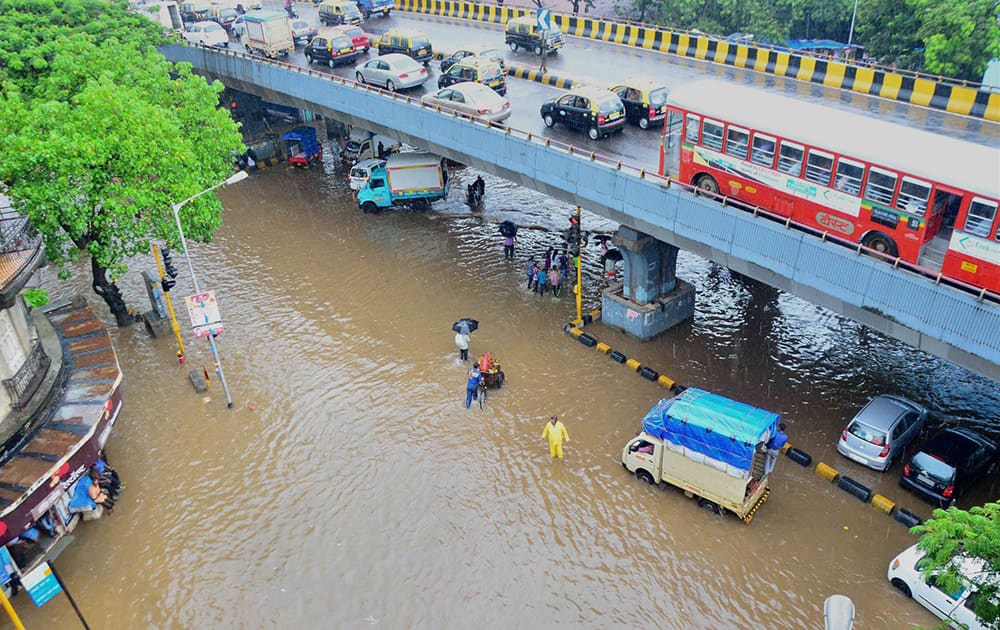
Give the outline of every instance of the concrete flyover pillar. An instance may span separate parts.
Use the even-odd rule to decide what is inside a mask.
[[[605,324],[622,330],[632,336],[642,340],[650,339],[670,328],[693,317],[695,292],[693,286],[675,277],[678,248],[658,240],[646,234],[622,225],[612,241],[622,254],[624,267],[624,282],[610,287],[602,293],[602,318]]]

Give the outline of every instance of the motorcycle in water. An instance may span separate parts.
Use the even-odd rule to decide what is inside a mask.
[[[477,208],[481,207],[484,200],[484,194],[481,189],[473,184],[470,184],[467,188],[467,193],[466,204],[472,208]]]

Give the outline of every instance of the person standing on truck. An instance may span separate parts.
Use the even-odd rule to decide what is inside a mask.
[[[777,431],[771,438],[767,444],[767,455],[765,465],[765,475],[771,474],[776,464],[777,458],[780,451],[786,444],[788,440],[787,436],[784,432],[786,428],[785,423],[779,423]]]
[[[563,452],[562,445],[564,441],[569,443],[569,438],[567,430],[563,423],[553,414],[550,418],[543,431],[542,438],[548,438],[550,450],[550,456],[554,459],[563,459]]]

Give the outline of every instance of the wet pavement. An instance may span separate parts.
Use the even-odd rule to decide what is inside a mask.
[[[930,626],[935,619],[893,590],[884,578],[888,561],[915,540],[898,523],[783,458],[773,478],[773,494],[750,525],[709,514],[675,490],[648,488],[621,469],[621,447],[638,431],[641,417],[666,391],[564,335],[561,328],[576,312],[571,298],[536,297],[525,290],[521,268],[526,255],[542,256],[574,209],[488,176],[486,208],[472,214],[459,194],[476,172],[456,168],[452,196],[428,213],[361,214],[340,171],[291,169],[281,164],[223,192],[224,219],[214,243],[191,247],[201,288],[217,290],[226,329],[218,344],[236,406],[228,411],[217,380],[206,396],[192,392],[186,369],[210,365],[207,342],[193,339],[183,318],[188,365],[176,364],[174,337],[151,340],[141,326],[119,331],[83,276],[61,283],[52,269],[43,272],[53,298],[82,291],[110,326],[124,374],[125,407],[109,443],[109,457],[128,485],[112,516],[84,527],[56,564],[93,628],[182,627],[490,628],[567,626],[649,628],[820,627],[824,598],[838,592],[855,600],[859,627]],[[900,392],[934,409],[934,421],[982,425],[996,417],[1000,402],[995,384],[871,332],[862,326],[682,252],[677,273],[698,288],[695,320],[643,344],[594,323],[587,332],[683,384],[701,387],[784,414],[791,443],[925,516],[931,509],[897,487],[900,463],[884,474],[865,471],[840,457],[833,446],[843,424],[872,394]],[[501,361],[509,382],[491,395],[484,409],[464,407],[465,371],[454,345],[451,323],[464,315],[480,320],[469,354],[490,351]],[[22,595],[13,601],[29,628],[77,623],[64,597],[37,609]],[[551,462],[540,431],[552,413],[564,420],[571,436],[564,462]],[[584,309],[598,308],[601,284],[597,244],[585,249]],[[156,268],[151,259],[139,258],[119,283],[132,304],[145,309],[140,270]],[[520,225],[516,263],[503,262],[497,225],[507,218]],[[959,505],[982,502],[998,495],[995,476]],[[617,226],[583,212],[584,229],[608,233]],[[176,300],[192,290],[185,268],[173,293]]]

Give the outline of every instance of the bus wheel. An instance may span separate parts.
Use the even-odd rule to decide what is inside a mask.
[[[861,244],[890,257],[896,257],[899,253],[896,245],[892,238],[885,234],[880,232],[873,232],[865,237]]]
[[[719,186],[715,179],[707,175],[702,175],[696,182],[696,187],[713,195],[719,195]]]

